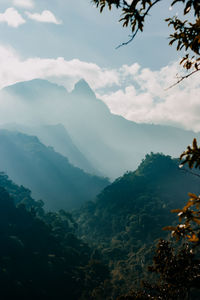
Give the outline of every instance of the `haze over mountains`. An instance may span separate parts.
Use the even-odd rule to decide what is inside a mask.
[[[127,120],[120,116],[112,114],[107,107],[101,100],[97,99],[94,93],[89,86],[84,80],[79,81],[75,86],[74,90],[69,94],[64,87],[39,79],[26,82],[21,82],[3,89],[0,94],[0,113],[1,125],[11,123],[15,123],[16,127],[26,133],[37,135],[44,144],[53,146],[60,153],[69,157],[70,162],[86,171],[110,177],[112,179],[122,175],[126,170],[134,170],[147,153],[152,152],[160,152],[177,157],[187,145],[192,141],[193,137],[200,137],[197,133],[167,126],[144,124],[138,124]],[[52,125],[56,126],[53,130]],[[73,151],[68,150],[72,147]]]
[[[0,130],[0,161],[1,171],[4,171],[16,183],[29,188],[33,192],[33,196],[37,199],[42,199],[45,204],[45,208],[53,210],[65,209],[69,210],[79,207],[85,202],[89,200],[93,200],[98,193],[109,183],[107,179],[85,173],[84,171],[70,164],[67,158],[56,152],[51,147],[47,147],[39,141],[37,137],[27,135],[17,132],[13,132],[5,130]]]
[[[59,153],[68,158],[68,159],[73,165],[82,169],[89,173],[94,174],[98,174],[98,172],[78,149],[73,142],[66,129],[62,124],[50,125],[38,125],[34,126],[22,125],[10,123],[3,126],[5,128],[11,131],[17,131],[28,135],[37,136],[41,142],[47,146],[53,147],[55,151]]]
[[[7,273],[0,271],[0,277],[6,282],[5,293],[24,295],[24,290],[34,295],[41,295],[44,290],[48,300],[49,293],[55,297],[66,293],[72,299],[117,299],[118,295],[127,293],[134,282],[137,287],[140,279],[147,277],[153,279],[147,272],[147,266],[151,264],[153,254],[152,250],[158,238],[167,236],[160,230],[164,226],[173,224],[175,219],[169,210],[183,206],[189,192],[199,193],[199,179],[188,171],[184,172],[178,167],[179,160],[168,155],[177,157],[195,137],[200,138],[200,134],[172,127],[135,123],[127,120],[120,116],[112,114],[104,103],[98,99],[84,80],[79,81],[72,92],[68,93],[64,88],[43,80],[37,80],[20,83],[0,91],[0,203],[1,208],[0,232],[5,232],[0,239],[5,246],[0,252],[0,259],[4,264]],[[41,275],[46,281],[42,279],[38,281],[38,272],[41,268],[41,261],[44,262]],[[111,184],[104,174],[112,179],[119,177]],[[28,280],[26,274],[26,266],[30,273]],[[16,259],[18,264],[10,268]],[[58,281],[52,280],[50,276],[58,278]],[[15,281],[20,282],[19,291]],[[36,262],[39,266],[34,274]],[[154,153],[149,152],[162,152],[166,154]],[[73,216],[67,211],[72,210]],[[23,260],[24,255],[29,260]],[[131,168],[132,172],[125,172]]]

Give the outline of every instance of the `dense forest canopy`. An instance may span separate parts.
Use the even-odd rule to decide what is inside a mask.
[[[104,282],[109,281],[109,271],[105,264],[101,261],[100,256],[93,259],[93,250],[85,243],[76,237],[75,233],[76,229],[76,225],[71,215],[64,211],[46,213],[43,209],[42,201],[37,202],[30,196],[30,191],[13,183],[5,174],[1,173],[0,178],[0,242],[1,246],[0,253],[0,281],[1,299],[10,300],[14,298],[25,299],[53,299],[57,298],[61,299],[65,298],[70,299],[96,299],[96,296],[103,298],[106,288],[104,289]]]
[[[95,245],[100,249],[111,269],[112,277],[112,281],[115,288],[113,294],[127,293],[131,286],[138,287],[141,279],[150,278],[155,282],[154,274],[149,274],[147,270],[147,266],[152,264],[153,250],[159,238],[167,238],[167,232],[161,229],[173,223],[176,224],[176,217],[169,211],[178,207],[182,207],[187,199],[188,190],[199,193],[199,179],[191,174],[179,168],[179,160],[160,154],[152,154],[147,155],[135,172],[129,172],[125,174],[103,190],[98,196],[96,202],[90,202],[74,215],[79,225],[78,229],[80,237]]]
[[[74,211],[74,216],[64,211],[46,213],[43,208],[44,202],[34,200],[31,196],[31,192],[24,187],[14,184],[4,173],[0,173],[1,199],[1,232],[0,237],[4,246],[1,250],[1,277],[3,285],[2,294],[8,294],[8,300],[14,293],[20,296],[25,295],[31,299],[43,295],[44,299],[53,299],[54,295],[70,295],[70,299],[109,299],[113,299],[122,294],[126,294],[133,286],[139,287],[140,279],[149,278],[154,279],[154,275],[148,275],[147,266],[151,264],[156,241],[161,237],[166,237],[166,233],[160,229],[175,222],[175,217],[170,213],[170,209],[182,206],[186,198],[186,190],[192,190],[199,193],[199,183],[198,178],[187,172],[183,172],[178,166],[178,160],[159,154],[151,154],[146,156],[136,171],[127,173],[102,191],[95,202],[90,202],[78,211]],[[50,280],[54,280],[54,284],[48,289]],[[13,264],[17,258],[18,264]],[[39,271],[42,276],[37,276]],[[59,281],[55,280],[58,275]],[[8,288],[12,287],[12,291]]]

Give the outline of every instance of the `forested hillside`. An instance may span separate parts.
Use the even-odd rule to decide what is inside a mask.
[[[147,155],[135,172],[129,172],[125,174],[103,190],[98,196],[96,202],[91,202],[86,205],[75,215],[79,228],[79,235],[87,241],[97,246],[102,252],[112,272],[112,277],[113,283],[119,293],[122,291],[127,292],[134,283],[137,285],[142,278],[153,276],[147,272],[147,266],[152,263],[153,249],[158,239],[166,236],[166,232],[162,231],[163,226],[171,225],[175,220],[175,216],[169,211],[183,206],[188,197],[188,192],[200,193],[199,178],[180,168],[178,160],[162,154],[152,154]]]
[[[0,130],[0,161],[1,171],[3,171],[17,184],[26,186],[31,190],[35,198],[43,200],[47,209],[52,209],[54,210],[63,208],[68,209],[72,209],[76,208],[86,201],[91,200],[109,183],[107,179],[85,173],[85,172],[69,163],[68,159],[55,151],[52,147],[48,147],[41,143],[37,137],[25,135],[18,132],[13,132],[6,130]]]
[[[147,267],[151,265],[156,243],[159,238],[166,236],[166,232],[162,231],[162,227],[169,225],[176,221],[170,210],[184,205],[188,191],[199,192],[199,178],[189,173],[187,169],[180,169],[177,160],[167,156],[152,153],[147,155],[135,172],[128,172],[107,187],[98,195],[96,200],[89,202],[73,213],[73,217],[69,212],[62,210],[55,212],[45,212],[42,201],[35,201],[31,195],[31,191],[22,186],[18,186],[9,179],[7,175],[1,172],[0,177],[0,238],[2,246],[0,252],[0,281],[2,285],[1,289],[5,299],[10,299],[15,295],[32,299],[42,295],[43,299],[55,299],[55,297],[86,300],[107,299],[115,299],[119,296],[127,293],[130,289],[138,287],[141,279],[154,279],[154,275],[148,272]]]
[[[61,154],[67,158],[71,164],[83,170],[88,173],[93,174],[98,174],[98,172],[91,164],[75,145],[66,129],[63,124],[47,125],[32,125],[32,126],[16,124],[8,123],[10,124],[4,124],[1,128],[7,129],[11,131],[17,131],[28,135],[37,136],[42,143],[47,146],[53,147],[55,151]]]
[[[1,174],[0,193],[0,279],[1,299],[5,300],[16,299],[53,299],[57,298],[62,299],[97,299],[97,297],[104,298],[104,294],[106,290],[105,284],[109,282],[109,272],[107,268],[100,259],[93,259],[93,250],[85,243],[76,237],[74,233],[76,227],[71,215],[62,211],[55,213],[45,213],[42,208],[38,209],[38,204],[29,196],[24,199],[26,203],[31,200],[31,209],[21,203],[16,207],[12,198],[6,190],[12,190],[12,194],[18,195],[22,189],[18,187]],[[24,198],[20,195],[16,201]],[[30,194],[24,189],[25,193]],[[2,186],[6,186],[5,190]]]

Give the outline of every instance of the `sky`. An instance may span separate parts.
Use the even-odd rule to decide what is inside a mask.
[[[95,92],[97,97],[106,103],[112,112],[121,115],[130,120],[147,123],[164,124],[200,131],[200,121],[199,117],[200,107],[199,97],[200,93],[199,77],[198,73],[191,78],[186,80],[174,88],[166,89],[176,81],[176,74],[181,72],[179,67],[180,55],[173,47],[168,46],[170,30],[164,21],[166,17],[181,13],[178,7],[170,8],[170,1],[163,1],[153,10],[146,23],[144,32],[138,35],[132,43],[127,46],[116,49],[119,44],[127,40],[130,33],[128,29],[124,29],[118,21],[120,16],[117,10],[110,12],[106,9],[101,15],[90,0],[56,0],[52,1],[46,0],[0,0],[0,88],[22,81],[38,78],[46,79],[65,86],[70,92],[78,80],[84,78]]]

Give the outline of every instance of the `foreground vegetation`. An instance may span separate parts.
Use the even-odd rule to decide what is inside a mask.
[[[0,241],[1,245],[0,254],[0,283],[2,299],[12,299],[17,296],[21,298],[35,299],[36,297],[44,299],[122,299],[198,299],[199,294],[198,290],[200,274],[199,247],[199,225],[200,221],[199,208],[200,198],[191,193],[189,203],[185,205],[188,190],[199,193],[199,178],[190,174],[187,167],[183,170],[178,167],[178,160],[159,154],[149,154],[136,171],[127,173],[103,190],[94,202],[90,202],[72,215],[63,210],[56,212],[44,212],[42,201],[35,201],[31,196],[31,192],[25,188],[15,185],[4,173],[0,173]],[[175,215],[169,212],[177,207],[184,207],[176,212],[181,219],[177,225]],[[187,156],[192,168],[191,159],[196,160],[190,152]],[[168,236],[168,230],[172,231],[172,235]],[[165,225],[167,231],[161,230]],[[143,288],[139,288],[142,280]],[[166,227],[172,223],[173,227]]]
[[[104,281],[109,280],[109,272],[107,268],[100,259],[93,258],[93,250],[85,243],[76,237],[74,233],[76,226],[70,214],[63,211],[52,213],[45,213],[42,207],[42,202],[37,202],[32,199],[29,191],[24,188],[15,185],[2,173],[0,177],[1,185],[6,186],[0,188],[0,281],[1,299],[12,299],[16,298],[23,299],[96,299],[98,294],[103,300],[105,290],[104,287]],[[9,195],[8,190],[13,197]]]
[[[151,265],[156,246],[160,238],[167,238],[167,232],[161,229],[176,222],[176,217],[170,211],[178,207],[182,207],[187,200],[188,190],[199,194],[199,178],[188,173],[188,169],[180,169],[178,160],[159,154],[149,154],[143,161],[139,167],[135,172],[129,172],[102,191],[95,202],[91,202],[74,215],[79,225],[79,236],[94,245],[102,252],[103,256],[111,271],[115,297],[121,293],[127,293],[131,286],[140,287],[140,280],[151,279],[151,282],[155,282],[156,278],[155,272],[149,273],[148,266]]]

